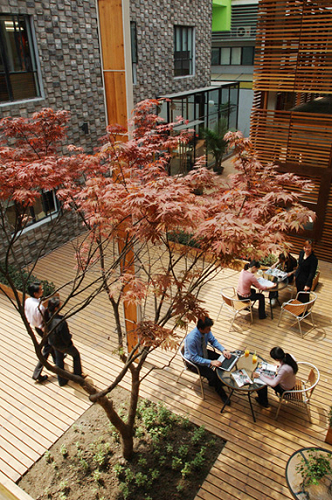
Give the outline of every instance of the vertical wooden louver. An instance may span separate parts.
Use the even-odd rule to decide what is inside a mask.
[[[332,193],[331,189],[332,171],[332,0],[260,0],[259,4],[254,75],[254,96],[251,120],[251,138],[263,164],[271,162],[279,164],[282,171],[290,171],[312,180],[314,185],[313,192],[303,200],[316,211],[317,219],[313,230],[299,236],[290,235],[290,239],[295,245],[295,251],[301,247],[304,235],[317,240],[316,251],[319,258],[332,261]]]

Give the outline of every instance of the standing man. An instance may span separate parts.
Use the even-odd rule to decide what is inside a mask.
[[[30,297],[26,299],[24,306],[25,315],[31,327],[34,327],[37,334],[43,339],[44,321],[44,317],[45,309],[41,302],[41,298],[43,295],[43,289],[40,283],[35,283],[28,286],[28,292]],[[41,374],[43,367],[42,363],[39,360],[34,370],[32,378],[39,383],[45,382],[49,376]],[[47,343],[43,348],[42,354],[47,359],[50,353],[51,354],[55,363],[55,355],[53,347]]]
[[[209,385],[214,387],[216,391],[224,403],[230,404],[229,400],[222,383],[214,369],[221,366],[221,362],[218,360],[219,354],[207,348],[208,343],[219,350],[226,358],[230,358],[231,354],[222,346],[212,334],[211,329],[213,322],[209,317],[205,317],[205,320],[199,319],[197,325],[186,337],[184,345],[184,357],[193,363],[199,366],[199,369],[202,376],[208,379]],[[187,366],[189,370],[194,371],[188,362]]]

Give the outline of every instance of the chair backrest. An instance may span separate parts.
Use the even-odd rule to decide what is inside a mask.
[[[305,392],[308,400],[311,400],[310,399],[315,388],[319,381],[320,377],[320,373],[316,366],[311,363],[307,362],[298,362],[299,368],[301,365],[306,367],[311,368],[310,369],[307,380],[304,385],[305,385]]]
[[[237,299],[234,287],[226,287],[221,290],[222,299],[229,307],[234,308],[234,300]]]

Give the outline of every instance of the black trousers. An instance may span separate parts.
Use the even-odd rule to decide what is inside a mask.
[[[55,348],[55,356],[56,358],[55,363],[58,368],[64,369],[64,355],[67,354],[73,357],[73,371],[75,375],[81,376],[82,372],[81,361],[79,352],[75,346],[71,344],[71,346],[60,348]],[[60,386],[64,386],[68,383],[68,379],[66,379],[58,375],[58,381]]]
[[[51,353],[53,360],[54,364],[56,362],[56,358],[54,349],[51,345],[47,344],[43,347],[42,353],[46,360],[49,356]],[[39,380],[38,379],[41,375],[43,369],[43,365],[39,360],[34,370],[32,378],[35,380]],[[40,329],[36,327],[35,329],[37,333],[40,337],[43,337],[43,331]]]
[[[264,386],[258,391],[258,397],[261,402],[265,404],[269,403],[268,402],[268,386]],[[273,388],[276,394],[277,394],[280,396],[285,392],[285,388],[284,390],[279,383],[277,386]]]
[[[223,388],[223,384],[219,378],[215,370],[207,366],[198,365],[201,375],[207,379],[209,383],[209,385],[214,387],[219,396],[227,396]],[[209,349],[207,351],[208,359],[215,360],[219,358],[220,354]],[[193,367],[189,364],[187,364],[189,370],[197,373]]]
[[[298,292],[304,291],[305,283],[306,282],[297,279],[296,282],[297,293]],[[305,294],[300,294],[298,298],[299,301],[303,303],[309,302],[309,295]]]
[[[266,317],[265,308],[265,296],[261,293],[257,292],[256,290],[252,288],[251,291],[251,295],[248,297],[244,297],[239,294],[238,293],[238,297],[240,300],[244,300],[259,301],[259,305],[258,310],[260,319],[264,319]]]

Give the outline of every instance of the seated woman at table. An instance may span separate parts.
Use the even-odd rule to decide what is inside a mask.
[[[268,386],[272,387],[276,393],[281,396],[284,391],[293,389],[296,384],[296,374],[298,370],[298,366],[296,361],[293,356],[287,353],[280,347],[273,347],[270,352],[270,356],[276,361],[280,363],[276,377],[272,379],[256,372],[253,374],[253,378],[259,378],[268,384],[258,391],[258,395],[255,399],[260,405],[266,408],[269,407],[268,396]]]
[[[313,244],[312,240],[306,240],[304,246],[299,255],[298,267],[295,272],[295,276],[297,291],[298,292],[304,291],[307,292],[311,290],[313,280],[315,276],[318,264],[318,260],[316,256],[313,251]],[[309,297],[305,294],[299,294],[298,300],[304,303],[309,301]]]
[[[260,284],[257,279],[254,275],[260,267],[260,263],[254,260],[246,264],[240,274],[237,291],[238,299],[243,300],[248,299],[252,301],[259,300],[259,319],[264,319],[267,317],[265,311],[265,298],[263,294],[256,291],[255,289],[251,288],[252,285],[260,290],[267,290],[270,288]],[[276,284],[272,285],[276,287]]]
[[[288,252],[284,253],[280,253],[277,262],[270,267],[273,268],[277,268],[288,274],[288,277],[283,280],[285,282],[291,283],[294,279],[294,273],[297,267],[297,260]]]

